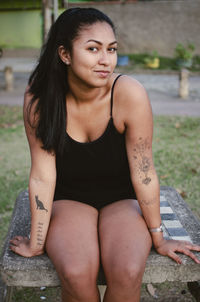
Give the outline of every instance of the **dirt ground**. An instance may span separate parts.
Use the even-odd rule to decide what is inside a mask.
[[[188,291],[186,283],[173,282],[164,282],[166,283],[153,285],[153,290],[155,290],[155,295],[153,296],[148,292],[147,285],[143,285],[142,288],[141,298],[140,302],[154,302],[152,301],[159,302],[194,302],[195,300]],[[14,291],[13,300],[15,302],[35,302],[43,300],[50,302],[61,302],[61,292],[60,288],[46,288],[40,287],[42,288],[30,289],[22,289],[18,288],[18,289]],[[101,301],[103,301],[103,295],[105,291],[106,287],[104,286],[99,286],[100,291],[101,295]]]

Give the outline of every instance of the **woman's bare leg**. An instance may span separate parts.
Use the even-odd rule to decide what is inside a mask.
[[[61,281],[62,289],[62,302],[100,302],[100,297],[96,281],[98,275],[99,265],[99,250],[97,226],[98,222],[98,211],[94,208],[83,203],[69,200],[59,201],[54,202],[52,216],[46,242],[46,250],[56,269]]]
[[[136,200],[120,200],[122,201],[115,202],[101,209],[99,219],[99,231],[101,251],[101,257],[107,283],[107,287],[104,298],[104,302],[140,302],[140,291],[145,265],[152,243],[151,238],[144,220],[141,215],[139,206]]]

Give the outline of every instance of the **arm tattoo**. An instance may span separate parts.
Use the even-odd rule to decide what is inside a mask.
[[[155,198],[153,199],[147,199],[149,200],[144,199],[138,200],[139,204],[146,206],[150,206],[156,203],[157,199]]]
[[[140,168],[140,172],[141,171],[144,173],[145,177],[142,181],[143,184],[148,185],[151,181],[151,179],[152,178],[148,177],[148,173],[151,167],[150,166],[150,162],[149,158],[148,158],[144,156],[143,155],[142,160],[139,164]]]
[[[40,222],[38,223],[37,236],[37,244],[38,246],[42,246],[44,241],[43,238],[42,234],[41,234],[43,230],[43,225],[45,224]]]
[[[40,222],[38,223],[37,232],[37,244],[38,246],[42,246],[44,245],[44,241],[42,233],[43,233],[43,227],[44,223]],[[37,207],[37,209],[46,211],[47,214],[48,210],[44,207],[43,202],[39,200],[38,195],[35,195],[35,199]]]
[[[138,161],[137,162],[136,170],[142,180],[142,184],[148,185],[151,181],[151,179],[148,174],[152,169],[152,164],[151,159],[146,156],[145,154],[151,147],[151,145],[148,139],[143,140],[140,136],[139,141],[136,145],[133,151],[133,158]]]
[[[38,198],[38,195],[35,196],[35,197],[37,208],[37,209],[41,210],[45,210],[47,213],[48,211],[44,206],[42,202],[42,200],[41,202]]]

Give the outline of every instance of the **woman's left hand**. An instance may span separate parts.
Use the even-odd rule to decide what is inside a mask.
[[[44,253],[44,250],[40,248],[41,249],[32,249],[30,243],[30,241],[28,237],[16,236],[10,240],[10,249],[15,253],[21,256],[26,257],[31,257],[40,255]]]
[[[183,263],[182,262],[181,258],[175,253],[177,252],[182,253],[188,256],[193,259],[196,263],[200,264],[200,260],[190,251],[196,251],[200,252],[200,246],[192,244],[192,243],[186,241],[176,240],[166,240],[164,239],[155,247],[158,253],[162,255],[167,256],[171,258],[177,262],[179,264]]]

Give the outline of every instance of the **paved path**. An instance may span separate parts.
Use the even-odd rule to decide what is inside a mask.
[[[152,105],[153,113],[156,115],[170,115],[193,116],[200,116],[200,76],[191,76],[189,80],[190,94],[188,98],[184,100],[178,96],[178,92],[179,82],[178,75],[154,74],[135,74],[131,75],[143,84],[147,91]],[[2,58],[0,61],[0,104],[17,105],[23,105],[23,95],[29,75],[36,63],[36,58]],[[14,92],[7,92],[3,89],[5,85],[3,71],[4,67],[9,65],[13,66],[15,82]]]
[[[152,106],[154,114],[159,115],[172,115],[195,116],[200,116],[200,76],[192,76],[189,80],[190,94],[188,98],[184,100],[178,96],[179,82],[178,75],[155,75],[147,74],[149,75],[141,74],[137,74],[133,76],[142,83],[146,89],[148,93]]]

